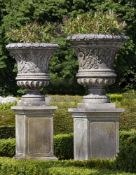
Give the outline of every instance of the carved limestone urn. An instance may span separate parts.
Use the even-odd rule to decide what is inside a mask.
[[[114,61],[116,54],[121,47],[122,47],[123,43],[127,38],[126,36],[115,36],[111,35],[93,34],[76,34],[68,37],[67,40],[69,40],[77,55],[79,63],[79,69],[77,75],[77,79],[78,83],[84,86],[88,87],[89,94],[83,97],[83,102],[84,104],[91,103],[108,103],[108,98],[105,94],[104,88],[105,86],[113,84],[115,82],[116,74],[114,71],[113,66]]]
[[[58,45],[56,44],[42,43],[11,43],[6,46],[6,47],[9,51],[11,56],[12,56],[16,59],[18,72],[16,80],[17,80],[17,84],[19,87],[28,89],[28,93],[26,95],[22,96],[21,100],[18,105],[32,105],[36,106],[45,105],[45,100],[44,95],[41,95],[39,91],[42,87],[46,86],[49,84],[48,67],[49,61],[51,57],[58,47]]]

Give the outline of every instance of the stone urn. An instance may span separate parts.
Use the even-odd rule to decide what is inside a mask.
[[[83,102],[78,104],[77,108],[70,108],[69,111],[72,115],[74,122],[74,160],[104,159],[115,158],[119,151],[119,115],[125,110],[118,108],[116,108],[115,104],[109,102],[109,100],[104,91],[105,86],[113,84],[115,82],[116,74],[113,68],[114,61],[117,51],[122,47],[123,43],[127,38],[126,36],[118,36],[106,35],[98,34],[100,35],[92,34],[79,34],[73,35],[67,38],[70,42],[75,51],[78,58],[79,64],[79,69],[77,75],[77,79],[78,83],[88,88],[89,94],[83,97]]]
[[[16,117],[16,152],[15,159],[28,159],[49,160],[57,160],[54,154],[53,143],[53,117],[54,113],[57,108],[56,106],[51,106],[48,104],[46,104],[45,96],[40,94],[40,89],[45,86],[49,85],[48,67],[49,61],[51,57],[58,47],[58,44],[40,43],[13,43],[6,46],[12,56],[16,59],[18,71],[17,78],[17,85],[28,90],[27,94],[23,96],[16,106],[11,107],[15,111]]]
[[[47,86],[49,83],[50,77],[49,79],[48,72],[48,67],[49,61],[51,57],[58,47],[58,45],[57,44],[39,43],[11,43],[13,44],[9,44],[5,47],[9,50],[11,56],[12,56],[16,59],[18,72],[16,79],[17,81],[17,85],[22,88],[28,89],[28,91],[26,95],[22,96],[22,98],[18,105],[37,105],[35,106],[45,105],[45,100],[44,96],[40,94],[39,90],[43,87]]]
[[[105,94],[104,88],[105,86],[113,84],[115,82],[116,74],[114,71],[113,67],[114,61],[116,54],[120,48],[121,48],[123,43],[127,38],[126,36],[115,36],[111,35],[93,34],[77,34],[70,36],[66,39],[70,41],[71,45],[74,49],[78,58],[79,64],[79,69],[77,75],[77,79],[78,83],[82,85],[87,87],[90,95],[84,96],[84,103],[106,103],[108,102],[108,98]]]

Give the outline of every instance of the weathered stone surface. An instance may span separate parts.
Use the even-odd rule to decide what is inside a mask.
[[[69,109],[69,112],[71,112],[74,120],[74,159],[77,160],[85,160],[97,158],[99,159],[103,159],[114,158],[117,154],[119,151],[119,138],[118,134],[119,130],[119,114],[124,111],[121,109],[113,108],[113,107],[110,109],[105,107],[104,109],[92,107],[92,109],[84,108],[73,108]]]
[[[16,113],[16,156],[14,156],[18,159],[35,159],[48,160],[48,159],[56,160],[58,159],[54,156],[53,149],[53,114],[56,107],[51,106],[47,107],[27,107],[20,107],[17,106],[12,108]]]
[[[33,105],[45,105],[45,101],[43,96],[40,94],[39,89],[48,85],[50,79],[48,75],[48,67],[49,61],[54,52],[57,50],[58,46],[57,44],[43,43],[11,43],[6,46],[6,47],[9,51],[11,56],[13,56],[16,60],[17,64],[18,72],[16,80],[17,80],[17,85],[23,88],[29,89],[27,94],[23,96],[22,100],[17,104],[19,105],[24,105],[28,106]]]
[[[77,79],[78,83],[88,88],[88,95],[83,97],[83,102],[79,104],[77,108],[72,108],[68,110],[71,112],[74,119],[74,160],[87,160],[92,158],[105,159],[110,158],[114,158],[117,154],[119,150],[119,138],[118,134],[119,126],[119,114],[124,110],[116,108],[114,104],[110,104],[108,98],[105,94],[104,87],[111,84],[115,82],[116,75],[113,69],[113,64],[116,54],[121,47],[123,43],[128,38],[125,36],[118,36],[95,34],[79,34],[73,35],[67,38],[71,43],[75,51],[78,58],[79,64],[79,69],[77,75]]]
[[[78,58],[79,65],[79,69],[77,75],[77,79],[78,83],[82,85],[87,87],[89,90],[89,95],[84,97],[84,99],[88,99],[86,100],[86,104],[90,98],[90,102],[97,103],[106,103],[110,101],[108,99],[103,88],[108,85],[113,84],[115,81],[116,75],[113,69],[113,64],[115,56],[118,51],[122,46],[123,42],[127,40],[127,37],[125,36],[101,35],[103,34],[96,35],[98,34],[79,34],[75,35],[72,35],[67,38],[71,43],[73,47]]]
[[[45,100],[45,96],[40,94],[40,88],[48,85],[49,81],[48,70],[48,66],[49,60],[58,47],[58,44],[40,43],[13,43],[6,46],[9,51],[11,55],[16,59],[18,69],[17,80],[17,85],[24,88],[29,89],[26,95],[22,96],[21,100],[18,102],[17,106],[12,107],[16,114],[16,159],[33,159],[50,160],[54,160],[58,159],[54,156],[53,149],[53,113],[57,108],[52,106],[48,106],[49,99]]]

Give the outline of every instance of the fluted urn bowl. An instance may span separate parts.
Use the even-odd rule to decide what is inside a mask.
[[[49,61],[51,57],[58,47],[58,45],[57,44],[43,43],[11,43],[6,46],[6,47],[9,51],[11,56],[12,56],[16,59],[18,72],[16,79],[17,81],[17,85],[23,88],[24,88],[28,89],[28,93],[24,96],[22,97],[21,104],[26,105],[35,105],[40,105],[45,102],[44,101],[44,96],[43,96],[39,93],[39,89],[49,84],[48,67]]]
[[[118,51],[122,46],[125,40],[127,40],[126,36],[103,35],[101,34],[76,34],[68,37],[67,40],[69,40],[77,55],[79,63],[79,69],[77,75],[77,80],[79,84],[83,85],[88,87],[89,91],[89,95],[83,97],[85,102],[99,103],[103,103],[108,102],[108,99],[104,92],[104,86],[106,86],[114,83],[115,81],[116,75],[113,68],[113,65],[116,54]]]

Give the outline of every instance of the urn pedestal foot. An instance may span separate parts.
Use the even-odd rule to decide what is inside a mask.
[[[38,90],[29,90],[27,94],[22,96],[20,101],[18,103],[19,106],[41,106],[45,105],[45,96],[41,94]]]
[[[93,104],[90,108],[86,108],[86,107],[82,108],[78,107],[79,108],[73,108],[69,109],[69,112],[71,112],[74,120],[74,159],[77,160],[101,159],[105,159],[114,158],[117,154],[119,151],[119,114],[124,111],[121,109],[115,108],[113,104],[107,103],[107,107],[106,108],[106,104]]]
[[[56,107],[52,106],[15,106],[11,108],[15,111],[16,115],[16,153],[15,158],[18,159],[29,159],[48,160],[56,160],[58,159],[54,156],[53,145],[53,114],[56,109]]]

